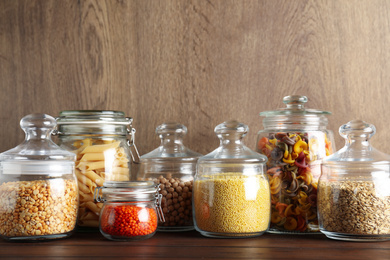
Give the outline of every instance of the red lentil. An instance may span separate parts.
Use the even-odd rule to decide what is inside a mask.
[[[101,219],[101,228],[103,232],[112,236],[129,237],[143,236],[151,234],[155,232],[157,228],[157,214],[154,208],[141,207],[133,205],[122,205],[115,206],[117,205],[108,205],[103,209]]]

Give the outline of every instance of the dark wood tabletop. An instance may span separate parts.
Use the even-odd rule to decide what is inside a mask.
[[[128,242],[116,242],[107,240],[98,232],[81,233],[77,232],[69,238],[42,242],[8,242],[0,239],[0,259],[20,259],[24,258],[51,259],[73,258],[82,259],[111,259],[115,258],[128,259],[189,259],[193,258],[206,259],[216,258],[223,259],[366,259],[390,259],[390,241],[380,242],[347,242],[328,239],[323,235],[291,235],[265,234],[257,238],[229,239],[206,238],[195,231],[168,233],[158,233],[148,240]]]

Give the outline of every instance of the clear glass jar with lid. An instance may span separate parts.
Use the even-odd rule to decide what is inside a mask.
[[[80,110],[71,111],[62,111],[57,119],[58,126],[56,133],[58,137],[58,142],[61,147],[73,152],[77,157],[75,168],[75,172],[78,182],[80,198],[80,203],[78,219],[78,226],[85,230],[89,227],[96,229],[99,227],[99,214],[103,204],[94,202],[93,197],[94,188],[102,186],[105,181],[128,181],[134,178],[131,171],[131,162],[139,162],[138,153],[134,141],[135,130],[132,126],[133,119],[125,116],[124,112],[118,111]]]
[[[116,241],[130,241],[147,239],[153,236],[157,230],[158,220],[164,222],[161,206],[161,199],[162,195],[158,193],[159,189],[158,185],[151,181],[141,181],[121,182],[107,181],[102,187],[97,187],[94,193],[95,200],[99,203],[104,203],[100,215],[100,232],[108,239]]]
[[[318,197],[318,209],[320,229],[327,237],[334,239],[352,241],[377,241],[390,240],[390,156],[379,151],[372,147],[370,143],[370,138],[376,133],[375,126],[360,120],[353,120],[340,127],[339,132],[341,136],[345,139],[345,146],[334,154],[324,159],[322,166],[322,174],[319,182]]]
[[[321,160],[334,151],[334,139],[332,131],[327,129],[328,120],[326,116],[331,112],[309,109],[305,109],[304,104],[309,100],[304,96],[286,96],[283,100],[287,107],[271,111],[260,112],[260,115],[264,117],[263,122],[264,129],[258,132],[257,145],[257,151],[267,156],[268,160],[267,167],[267,173],[269,178],[272,204],[271,217],[270,233],[320,233],[317,215],[317,190],[318,180],[321,174]]]
[[[75,155],[57,146],[51,139],[51,133],[57,124],[54,118],[45,114],[31,114],[26,116],[19,122],[26,135],[24,142],[12,149],[0,154],[0,234],[4,239],[12,241],[21,240],[39,240],[63,238],[70,236],[73,232],[76,225],[78,209],[78,194],[77,181],[74,173]]]
[[[231,238],[239,238],[252,237],[261,235],[268,229],[270,221],[270,190],[267,176],[266,175],[266,157],[251,150],[243,144],[242,140],[248,131],[248,126],[239,122],[234,120],[229,120],[215,127],[215,132],[220,140],[220,146],[212,152],[200,158],[197,164],[197,171],[194,182],[193,201],[194,199],[194,213],[195,227],[202,235],[210,237]]]
[[[160,193],[162,196],[162,205],[165,221],[164,223],[159,223],[158,231],[185,231],[194,229],[192,213],[192,195],[193,181],[196,170],[196,163],[201,154],[195,152],[184,146],[183,139],[187,132],[187,127],[179,123],[171,122],[159,125],[156,129],[156,133],[161,140],[160,146],[154,150],[140,157],[140,168],[138,178],[140,180],[151,180],[160,185]]]

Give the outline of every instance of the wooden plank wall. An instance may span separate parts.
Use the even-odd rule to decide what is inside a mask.
[[[184,143],[193,150],[206,154],[217,147],[218,141],[213,131],[216,125],[228,119],[237,119],[249,125],[250,130],[245,144],[254,149],[257,131],[263,128],[258,112],[283,107],[282,97],[293,94],[307,95],[309,99],[308,107],[333,111],[328,128],[335,132],[337,149],[344,144],[337,132],[340,125],[354,119],[360,118],[376,125],[378,131],[372,143],[383,152],[390,153],[389,113],[390,57],[390,1],[382,0],[315,1],[297,0],[256,1],[252,0],[77,0],[0,0],[0,152],[18,145],[25,138],[19,127],[19,119],[35,111],[57,116],[60,110],[84,109],[120,110],[133,117],[137,135],[136,143],[142,155],[158,146],[160,140],[154,133],[155,127],[165,121],[179,121],[190,129]]]

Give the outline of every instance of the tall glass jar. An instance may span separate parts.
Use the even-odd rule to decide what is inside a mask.
[[[334,148],[333,132],[326,129],[328,123],[327,116],[330,112],[304,108],[304,104],[308,101],[306,96],[286,96],[283,100],[287,107],[272,111],[261,112],[260,115],[265,117],[263,121],[264,130],[258,131],[257,146],[257,151],[268,157],[267,169],[270,185],[272,206],[271,215],[271,226],[268,232],[275,233],[320,233],[317,215],[317,186],[321,171],[321,165],[322,159],[333,152]]]
[[[187,132],[187,127],[179,123],[164,123],[156,128],[156,133],[161,140],[160,146],[154,150],[140,157],[140,169],[138,177],[141,180],[151,180],[160,185],[160,193],[162,196],[162,206],[165,222],[158,225],[158,231],[185,231],[194,229],[192,213],[192,198],[193,180],[196,170],[196,163],[201,154],[193,151],[183,145],[183,139]]]
[[[75,155],[57,146],[51,139],[51,133],[54,129],[56,122],[54,118],[45,114],[32,114],[24,117],[19,123],[26,135],[24,142],[12,149],[0,154],[0,236],[7,240],[13,241],[20,240],[38,240],[64,238],[70,236],[75,229],[78,210],[78,196],[77,181],[74,173]]]
[[[161,203],[161,194],[158,193],[159,185],[155,185],[152,181],[146,181],[118,182],[108,181],[101,187],[96,188],[94,195],[95,201],[104,203],[100,216],[100,230],[104,237],[110,240],[119,241],[131,241],[148,239],[154,235],[157,229],[158,221],[165,222],[162,216]]]
[[[318,207],[320,230],[328,237],[334,239],[352,241],[377,241],[390,240],[390,156],[379,151],[372,147],[370,143],[370,138],[374,135],[376,131],[374,126],[360,120],[353,120],[340,127],[339,132],[341,136],[345,139],[345,146],[334,154],[324,159],[322,166],[322,174],[319,182],[318,199]]]
[[[268,229],[270,221],[270,190],[268,180],[265,172],[267,157],[251,150],[243,144],[242,140],[248,131],[247,125],[231,120],[218,125],[215,129],[216,134],[220,140],[220,146],[212,152],[200,158],[197,164],[197,172],[195,178],[193,195],[195,228],[203,235],[208,237],[231,238],[241,238],[258,236],[264,233]]]
[[[134,144],[134,138],[135,130],[132,126],[132,118],[125,117],[124,113],[119,111],[107,111],[82,110],[78,111],[62,111],[57,119],[58,129],[57,131],[59,146],[73,152],[77,157],[75,171],[78,183],[80,198],[80,203],[78,219],[78,226],[85,227],[99,228],[99,216],[103,203],[98,203],[94,202],[93,195],[94,189],[103,185],[104,181],[127,181],[131,180],[131,159],[138,161],[138,153]]]

